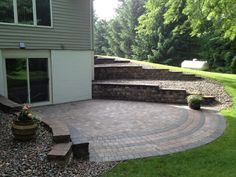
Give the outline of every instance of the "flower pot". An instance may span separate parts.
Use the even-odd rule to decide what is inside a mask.
[[[14,120],[12,126],[12,132],[14,136],[15,139],[22,141],[28,141],[36,137],[36,133],[38,126],[33,120],[26,121],[22,121]]]
[[[200,104],[188,103],[188,106],[192,109],[196,110],[200,110],[201,106]]]

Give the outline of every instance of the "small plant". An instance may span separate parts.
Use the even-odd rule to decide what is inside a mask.
[[[28,104],[24,104],[21,109],[20,113],[19,114],[13,122],[12,127],[12,134],[13,134],[15,139],[23,141],[27,141],[32,139],[36,137],[36,132],[38,128],[38,124],[37,120],[33,115],[30,110],[30,106]]]
[[[203,102],[203,97],[200,95],[189,95],[187,98],[187,102],[190,108],[193,109],[199,110],[201,106],[202,100]]]
[[[19,114],[17,117],[17,120],[21,122],[25,122],[34,120],[34,119],[33,115],[30,110],[30,105],[26,104],[23,104],[23,105]]]

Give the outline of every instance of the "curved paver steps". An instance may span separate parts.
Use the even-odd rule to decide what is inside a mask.
[[[162,155],[187,150],[208,143],[214,140],[222,134],[226,125],[225,120],[215,112],[203,109],[202,111],[194,111],[182,106],[178,107],[164,104],[139,102],[103,100],[92,100],[88,101],[59,105],[43,107],[38,109],[44,110],[40,113],[50,119],[56,119],[69,127],[72,141],[75,145],[78,142],[89,142],[90,161],[104,161],[123,160]]]

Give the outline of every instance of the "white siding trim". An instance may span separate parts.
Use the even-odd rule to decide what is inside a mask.
[[[18,24],[18,17],[17,4],[17,0],[13,0],[13,6],[14,20],[14,24]],[[5,23],[8,24],[13,24],[11,23]]]
[[[52,0],[50,0],[50,12],[51,24],[50,28],[53,28],[54,24],[53,26],[53,14],[52,10],[53,12],[52,4]],[[40,27],[40,26],[39,25],[39,27]]]
[[[5,85],[4,82],[5,84],[4,79],[4,67],[2,54],[2,50],[0,48],[0,95],[6,96],[5,95]]]
[[[93,19],[94,15],[93,12],[94,14],[93,6],[93,0],[90,0],[90,34],[91,46],[91,50],[94,50],[94,17]]]
[[[36,0],[32,0],[33,12],[33,20],[34,26],[37,26],[37,19],[36,6]]]

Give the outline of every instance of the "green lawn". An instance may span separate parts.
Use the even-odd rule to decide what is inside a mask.
[[[160,157],[155,157],[136,160],[132,160],[121,163],[109,172],[103,175],[103,177],[236,177],[236,75],[230,74],[225,74],[206,72],[180,68],[163,65],[155,64],[145,62],[135,61],[142,64],[150,65],[154,67],[163,68],[191,73],[205,77],[217,80],[224,85],[227,92],[232,96],[233,100],[233,105],[231,108],[221,111],[221,113],[227,120],[227,127],[224,134],[219,138],[215,141],[207,145],[187,151]]]

